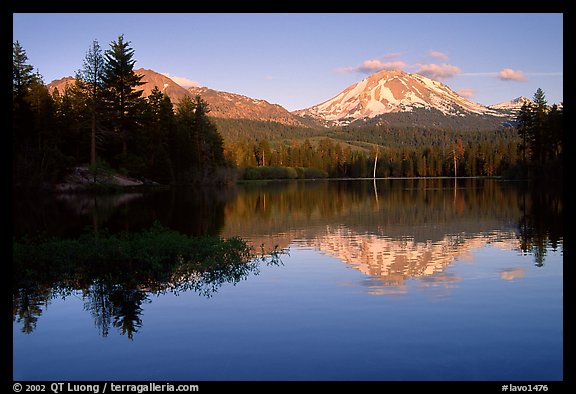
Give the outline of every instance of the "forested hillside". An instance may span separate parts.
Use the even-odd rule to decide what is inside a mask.
[[[13,45],[13,177],[16,187],[48,187],[76,166],[87,166],[95,178],[98,174],[117,172],[166,184],[220,183],[228,181],[231,165],[224,160],[223,141],[216,127],[208,117],[209,107],[201,97],[184,97],[175,108],[169,97],[155,87],[147,98],[142,95],[142,76],[134,72],[134,51],[122,35],[107,48],[104,52],[96,39],[88,48],[82,67],[77,73],[74,83],[67,84],[64,91],[54,90],[51,95],[39,72],[34,73],[25,51],[17,41]]]
[[[377,154],[376,177],[399,176],[454,176],[490,176],[506,174],[514,168],[518,161],[518,138],[516,130],[509,127],[474,129],[374,125],[370,126],[351,126],[331,128],[310,128],[282,125],[277,123],[242,120],[220,119],[215,118],[215,122],[225,141],[227,158],[239,167],[262,166],[313,167],[325,171],[329,177],[365,177],[374,175],[374,162]],[[456,159],[456,171],[454,165]]]
[[[449,176],[502,176],[525,177],[547,174],[551,177],[562,177],[563,109],[557,106],[547,106],[543,91],[536,92],[533,103],[525,103],[515,121],[504,125],[497,118],[474,115],[463,117],[446,116],[436,110],[416,110],[410,113],[392,113],[344,126],[327,128],[304,120],[301,124],[285,124],[272,121],[213,117],[207,102],[200,96],[183,96],[176,106],[159,87],[147,88],[150,94],[144,98],[142,76],[133,69],[136,61],[129,41],[120,36],[104,51],[96,40],[89,46],[82,66],[74,80],[50,91],[28,60],[25,49],[16,41],[13,45],[13,176],[15,185],[25,187],[53,184],[77,166],[88,167],[93,176],[108,172],[117,172],[165,184],[182,185],[231,182],[237,177],[251,179],[330,177],[426,177]]]

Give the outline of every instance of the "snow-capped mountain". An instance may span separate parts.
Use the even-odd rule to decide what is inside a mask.
[[[459,95],[447,86],[439,82],[417,74],[411,74],[401,71],[394,71],[382,70],[350,86],[334,97],[322,103],[293,113],[301,116],[314,118],[339,124],[345,124],[358,119],[372,118],[385,114],[403,112],[411,112],[417,109],[439,110],[444,115],[452,116],[483,115],[502,116],[503,114],[499,111],[471,101]]]
[[[511,100],[492,105],[491,104],[490,108],[498,110],[519,111],[524,104],[526,103],[530,104],[533,101],[523,96],[518,97],[518,98]]]

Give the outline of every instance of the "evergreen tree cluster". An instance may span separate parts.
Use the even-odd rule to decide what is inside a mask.
[[[520,141],[518,147],[521,155],[522,167],[524,173],[532,177],[562,179],[563,145],[563,108],[555,104],[550,107],[547,103],[544,92],[539,88],[534,95],[532,103],[524,103],[517,117],[517,130]]]
[[[350,128],[331,131],[328,136],[307,138],[274,140],[262,139],[258,140],[246,138],[226,143],[226,153],[228,160],[240,167],[274,166],[279,167],[309,167],[323,170],[331,177],[427,177],[450,176],[496,176],[513,174],[518,164],[517,137],[515,130],[510,128],[495,130],[460,132],[462,131],[403,128],[386,128],[376,127]]]
[[[62,93],[56,89],[50,94],[39,73],[35,73],[20,42],[13,43],[13,177],[15,186],[38,186],[57,181],[75,166],[89,166],[95,172],[104,168],[165,184],[187,184],[225,181],[227,163],[224,159],[223,140],[214,124],[207,115],[209,111],[207,103],[198,96],[193,99],[186,97],[175,109],[169,97],[156,87],[148,97],[144,97],[138,87],[143,84],[142,77],[134,72],[134,51],[121,34],[106,52],[102,50],[97,40],[93,41],[76,76],[74,84],[68,84]]]

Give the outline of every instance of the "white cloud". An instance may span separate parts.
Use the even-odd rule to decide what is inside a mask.
[[[169,78],[177,84],[183,87],[184,88],[197,87],[201,85],[196,81],[189,79],[185,77],[173,76],[168,73],[160,73],[163,75]]]
[[[473,97],[475,93],[475,89],[471,88],[463,88],[459,90],[458,91],[457,93],[461,96],[467,98]]]
[[[416,71],[416,73],[435,79],[440,79],[449,78],[461,73],[461,71],[459,67],[449,64],[440,64],[442,65],[434,64],[419,64],[419,67]]]
[[[497,75],[499,79],[503,80],[522,81],[526,81],[526,77],[523,71],[519,70],[515,70],[508,68],[506,68],[499,71]]]
[[[369,59],[364,61],[360,65],[353,67],[346,67],[338,69],[339,72],[358,72],[366,74],[371,74],[383,70],[398,70],[406,67],[407,65],[404,61],[398,60],[384,62],[378,59]]]
[[[439,60],[444,62],[448,61],[449,58],[448,55],[443,52],[439,51],[432,50],[428,51],[428,55]]]

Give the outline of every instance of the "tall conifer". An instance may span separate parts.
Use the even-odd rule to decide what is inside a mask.
[[[77,78],[78,85],[87,99],[91,114],[90,163],[93,167],[96,163],[96,135],[100,112],[102,111],[104,76],[104,67],[105,63],[101,48],[97,40],[94,40],[85,57],[82,69],[77,74]]]
[[[134,69],[135,60],[133,60],[134,51],[130,46],[130,41],[124,41],[124,36],[120,35],[117,41],[113,41],[110,45],[110,49],[106,50],[104,57],[105,61],[103,78],[105,87],[105,96],[109,112],[108,116],[110,120],[112,129],[120,137],[122,144],[122,156],[127,157],[127,144],[130,132],[135,128],[138,118],[138,113],[142,99],[142,90],[136,90],[137,87],[144,84],[141,80],[143,76],[135,74]]]

